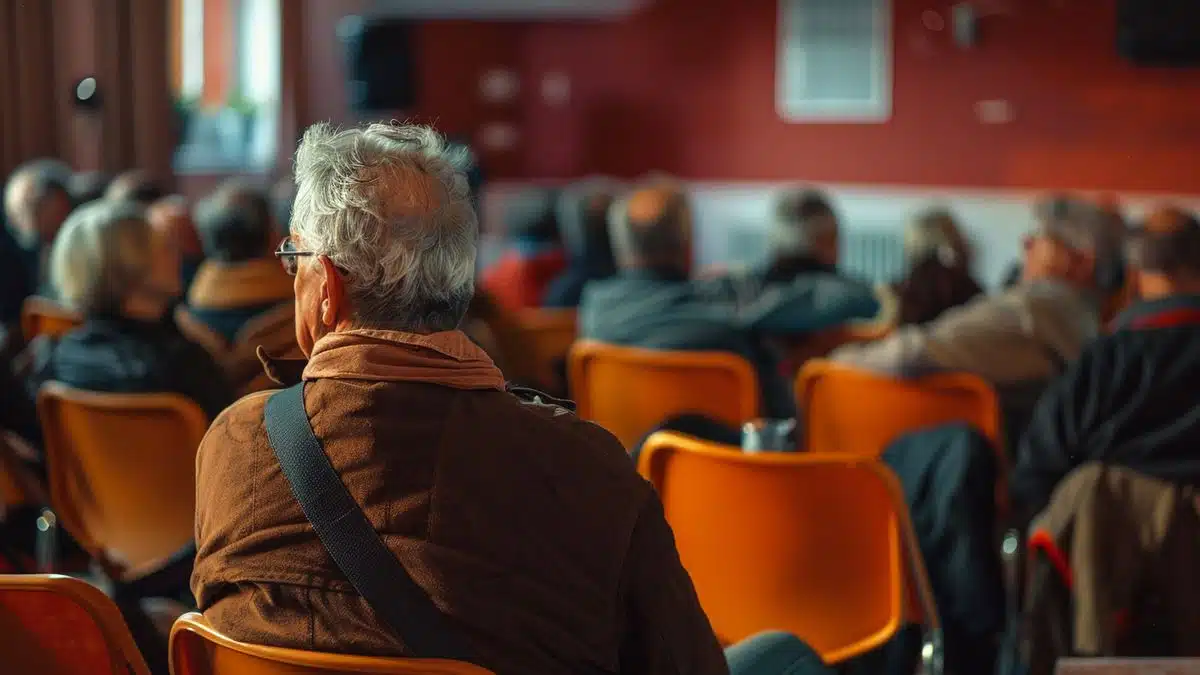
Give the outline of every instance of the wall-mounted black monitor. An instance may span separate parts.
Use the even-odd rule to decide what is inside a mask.
[[[1200,67],[1200,0],[1120,0],[1118,6],[1117,42],[1119,51],[1125,58],[1138,65],[1156,67]]]

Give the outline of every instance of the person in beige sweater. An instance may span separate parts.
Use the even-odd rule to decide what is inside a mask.
[[[1112,270],[1120,268],[1120,239],[1107,214],[1093,203],[1073,198],[1055,198],[1037,206],[1037,227],[1025,239],[1022,281],[1002,293],[983,296],[946,312],[930,323],[900,327],[884,340],[841,347],[830,356],[834,361],[905,378],[942,370],[975,373],[996,387],[1004,408],[1025,419],[1046,383],[1061,372],[1100,331],[1100,305],[1114,282]]]

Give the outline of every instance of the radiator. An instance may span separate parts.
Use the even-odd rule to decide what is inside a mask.
[[[903,237],[901,233],[874,230],[851,232],[843,230],[840,241],[840,258],[839,267],[849,275],[874,283],[890,283],[903,275],[905,265]]]

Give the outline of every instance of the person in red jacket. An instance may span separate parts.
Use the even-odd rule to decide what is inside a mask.
[[[557,192],[545,189],[532,189],[513,196],[505,211],[507,248],[498,261],[483,273],[482,287],[490,293],[504,306],[513,310],[540,307],[546,289],[567,267],[566,256],[559,239],[556,217]]]

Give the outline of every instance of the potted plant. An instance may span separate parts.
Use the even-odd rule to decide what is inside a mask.
[[[237,114],[240,119],[243,143],[248,152],[252,140],[254,128],[257,120],[259,109],[256,103],[240,93],[235,93],[228,98],[225,108]]]
[[[174,128],[177,144],[181,145],[186,142],[191,124],[200,104],[197,96],[177,96],[172,103],[173,108],[175,128]]]

